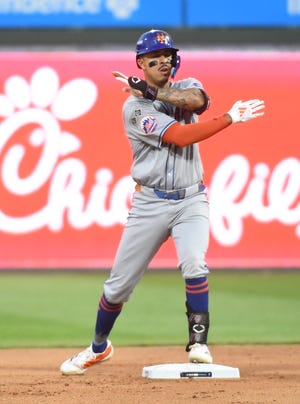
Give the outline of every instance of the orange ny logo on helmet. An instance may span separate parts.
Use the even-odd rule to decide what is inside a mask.
[[[156,37],[157,41],[163,44],[164,42],[165,44],[166,38],[164,33],[163,33],[157,33]]]

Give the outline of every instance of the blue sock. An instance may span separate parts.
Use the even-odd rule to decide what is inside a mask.
[[[208,312],[209,294],[209,289],[207,277],[203,276],[198,278],[188,279],[185,280],[186,286],[186,296],[187,302],[191,310],[196,313],[203,312]]]
[[[92,348],[95,353],[103,352],[106,348],[107,344],[107,338],[110,333],[116,319],[120,313],[122,309],[123,303],[117,304],[113,304],[109,303],[103,294],[100,300],[99,305],[95,328],[95,335],[94,340],[92,344]]]

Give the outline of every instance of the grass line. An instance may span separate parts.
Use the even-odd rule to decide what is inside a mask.
[[[98,302],[107,273],[72,273],[68,272],[26,273],[0,273],[0,347],[59,347],[86,346],[92,338]],[[299,294],[300,286],[300,272],[282,272],[271,273],[247,272],[231,273],[218,272],[210,274],[210,311],[211,317],[210,344],[221,344],[300,343],[300,324],[299,320],[300,304]],[[137,345],[185,345],[187,341],[187,324],[185,312],[185,289],[183,280],[178,272],[158,272],[154,270],[148,272],[136,288],[129,302],[124,305],[123,311],[116,323],[111,335],[115,344],[124,346]]]

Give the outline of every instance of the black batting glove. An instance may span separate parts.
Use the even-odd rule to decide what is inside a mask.
[[[153,102],[156,98],[158,90],[154,87],[153,86],[149,86],[146,81],[141,79],[137,77],[132,76],[128,78],[128,82],[131,88],[138,90],[142,92],[144,98],[149,99]]]

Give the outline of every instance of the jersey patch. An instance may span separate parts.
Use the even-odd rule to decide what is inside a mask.
[[[157,127],[157,122],[155,118],[151,116],[145,116],[141,121],[141,127],[144,133],[146,134],[153,133]]]

